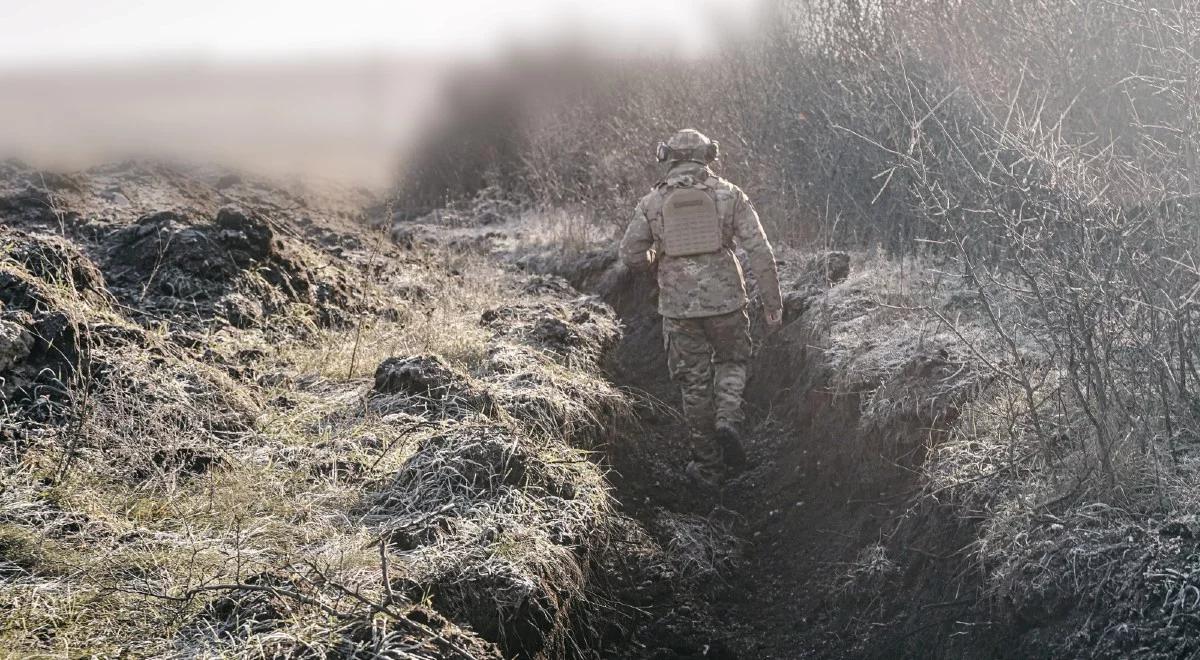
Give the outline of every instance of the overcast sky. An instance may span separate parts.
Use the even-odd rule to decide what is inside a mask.
[[[690,53],[701,51],[716,29],[738,29],[748,24],[758,0],[327,0],[316,2],[304,0],[0,0],[0,67],[150,59],[163,56],[206,57],[221,59],[272,59],[298,56],[387,52],[406,54],[479,56],[507,43],[583,32],[624,50],[664,48]]]

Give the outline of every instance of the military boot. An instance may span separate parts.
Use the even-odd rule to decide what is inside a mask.
[[[689,461],[685,468],[685,473],[694,484],[702,488],[709,489],[716,489],[720,486],[721,474],[720,467],[715,464],[694,459]]]
[[[726,466],[736,473],[746,468],[747,463],[747,457],[741,441],[740,434],[736,426],[725,424],[718,424],[714,438],[720,449]]]
[[[720,457],[715,449],[711,447],[694,447],[691,453],[691,459],[685,467],[685,472],[689,479],[701,488],[710,489],[715,489],[719,487],[722,475],[722,471]]]

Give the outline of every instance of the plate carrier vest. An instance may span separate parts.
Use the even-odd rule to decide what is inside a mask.
[[[681,187],[673,189],[666,197],[662,209],[663,230],[662,245],[664,254],[674,257],[682,257],[713,253],[721,249],[724,244],[719,216],[714,197],[706,187]]]

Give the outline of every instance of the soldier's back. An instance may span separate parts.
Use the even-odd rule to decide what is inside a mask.
[[[669,318],[695,318],[725,314],[743,308],[747,301],[744,280],[740,264],[733,250],[736,205],[742,196],[739,187],[726,180],[702,169],[670,175],[655,185],[642,202],[651,233],[660,250],[665,243],[664,208],[668,197],[679,188],[700,188],[712,195],[719,221],[721,238],[717,249],[712,252],[682,256],[662,254],[658,272],[658,281],[660,289],[659,312]]]

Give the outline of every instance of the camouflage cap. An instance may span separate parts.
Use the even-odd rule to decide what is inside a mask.
[[[716,160],[718,153],[718,143],[696,130],[692,129],[683,129],[674,134],[665,144],[667,152],[667,160],[675,161],[680,160],[689,160],[706,163]]]

